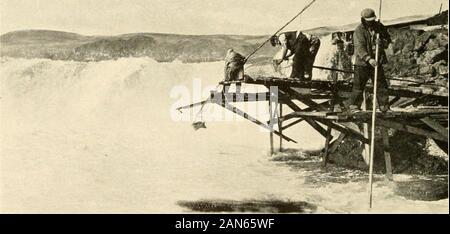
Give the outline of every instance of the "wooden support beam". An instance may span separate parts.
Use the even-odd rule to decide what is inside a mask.
[[[315,121],[307,117],[302,118],[311,126],[323,136],[326,137],[326,130]],[[285,104],[289,106],[292,110],[297,111],[302,111],[302,109],[295,104],[292,100],[288,100]]]
[[[308,118],[304,118],[305,121],[312,127],[317,131],[323,136],[325,137],[327,136],[327,132],[326,131],[323,127],[318,124],[318,122]]]
[[[391,101],[390,99],[389,106],[395,106],[395,103],[401,99],[401,97],[399,96],[395,96]]]
[[[324,111],[328,111],[330,107],[330,103],[328,102],[324,102],[320,104],[313,101],[309,98],[302,95],[301,94],[301,89],[297,88],[291,88],[287,89],[284,89],[282,90],[287,92],[306,105],[312,108]]]
[[[331,126],[327,126],[327,134],[325,142],[325,150],[323,160],[323,167],[326,167],[328,159],[329,153],[330,142],[332,139],[331,133],[332,129]],[[336,102],[337,104],[337,100],[336,100],[338,96],[337,91],[336,89],[333,89],[333,97],[329,102],[329,110],[330,112],[334,112],[334,108]],[[335,73],[333,85],[334,84],[337,82],[337,73]]]
[[[290,113],[284,116],[279,118],[279,121],[284,122],[285,122],[294,118],[298,118],[299,117],[296,113],[295,115],[296,112],[292,112],[294,113]]]
[[[425,117],[420,120],[430,127],[440,134],[448,139],[448,129],[444,127],[440,124],[431,118],[429,117]]]
[[[393,179],[392,167],[390,151],[389,138],[388,129],[384,127],[380,129],[381,130],[383,142],[384,155],[386,170],[386,177],[390,180],[392,181]]]
[[[411,126],[406,124],[392,121],[384,120],[379,119],[378,122],[380,125],[385,127],[392,128],[398,130],[403,131],[414,134],[428,137],[441,141],[448,142],[448,137],[443,136],[439,133],[426,130],[416,127]]]
[[[274,153],[274,146],[273,129],[273,124],[274,126],[273,117],[273,107],[272,100],[270,97],[269,102],[269,114],[270,118],[269,123],[270,121],[269,125],[272,130],[269,132],[270,140],[270,150],[272,156]]]
[[[283,116],[283,105],[281,102],[279,105],[279,118],[280,120]],[[278,128],[281,135],[283,130],[282,121],[279,121],[278,124]],[[283,148],[282,142],[283,140],[280,136],[279,141],[279,151],[282,152],[283,150],[282,146]]]
[[[177,110],[181,112],[181,110],[186,109],[192,108],[198,106],[202,106],[206,104],[207,102],[211,102],[211,99],[209,98],[203,101],[187,105],[176,108],[176,110]]]
[[[287,125],[282,127],[283,130],[289,129],[288,128],[293,126],[305,120],[301,118],[302,119],[299,119]]]
[[[325,125],[330,126],[334,129],[342,133],[344,133],[348,136],[354,137],[355,139],[359,140],[364,143],[369,144],[370,142],[370,140],[364,137],[364,136],[361,132],[354,129],[348,126],[342,125],[335,123],[334,122],[329,120],[324,120],[322,119],[317,121]]]
[[[335,152],[341,144],[342,141],[346,138],[346,134],[345,134],[341,132],[337,138],[331,143],[331,148],[330,146],[329,153],[331,154]]]
[[[335,123],[329,120],[322,119],[316,121],[331,127],[334,129],[346,134],[350,136],[352,136],[366,144],[370,144],[370,140],[362,135],[360,131],[355,129],[359,129],[357,125],[353,123],[342,123],[341,122],[342,126]],[[312,108],[316,108],[322,111],[327,111],[327,106],[322,104],[319,104],[309,99],[300,96],[299,99],[304,103]],[[325,137],[327,137],[326,132],[326,131],[322,132],[321,134]],[[295,111],[299,111],[300,107],[296,109],[292,109]],[[302,117],[306,120],[307,117]],[[294,95],[299,96],[298,94],[294,94]]]
[[[282,137],[284,139],[291,142],[297,143],[298,142],[286,136],[281,134],[277,131],[272,129],[267,125],[263,123],[255,118],[251,116],[239,109],[233,106],[226,102],[221,102],[223,103],[215,103],[234,113],[264,128],[270,130],[268,131],[273,131],[273,133],[277,135]]]
[[[329,125],[327,128],[325,144],[324,150],[323,161],[323,167],[326,167],[327,165],[328,158],[329,154],[329,150],[331,138],[332,138],[331,133],[332,128]]]
[[[418,98],[410,98],[398,104],[397,107],[404,108],[414,104],[414,103],[418,101]]]

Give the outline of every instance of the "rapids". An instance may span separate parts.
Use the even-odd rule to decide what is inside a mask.
[[[448,199],[433,201],[417,201],[396,194],[396,182],[430,179],[406,175],[395,175],[395,182],[386,182],[381,175],[376,175],[374,187],[374,209],[368,211],[367,173],[333,167],[326,171],[320,168],[319,158],[307,158],[282,160],[284,153],[277,154],[273,159],[268,154],[268,134],[249,122],[241,119],[207,122],[207,129],[193,131],[190,121],[182,121],[184,115],[193,116],[193,112],[181,114],[174,111],[175,103],[184,104],[200,100],[192,92],[200,81],[203,97],[222,78],[223,62],[193,64],[171,63],[158,63],[149,58],[122,58],[114,61],[84,62],[2,58],[0,72],[0,211],[4,213],[18,212],[23,213],[69,212],[82,213],[100,212],[153,213],[194,212],[183,204],[206,200],[211,201],[230,201],[283,202],[287,204],[305,204],[304,208],[290,212],[341,213],[381,212],[398,213],[448,213]],[[285,144],[286,148],[301,149],[294,154],[302,156],[301,150],[317,150],[323,146],[324,139],[307,126],[301,124],[287,131],[286,135],[299,140],[298,144]],[[190,98],[180,100],[179,92],[173,92],[174,86],[190,93]],[[206,113],[221,112],[210,105],[206,105]],[[257,110],[262,115],[267,114],[267,108],[263,106]],[[237,209],[242,212],[256,210]],[[269,211],[263,208],[255,212]]]

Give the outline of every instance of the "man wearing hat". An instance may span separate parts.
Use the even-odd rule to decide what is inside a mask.
[[[380,33],[378,65],[377,89],[378,89],[377,97],[380,110],[384,112],[389,110],[388,84],[385,78],[384,71],[382,64],[387,63],[387,58],[384,49],[386,49],[391,42],[391,38],[384,25],[377,21],[374,10],[370,9],[364,9],[361,13],[361,24],[355,29],[354,34],[355,66],[354,65],[355,74],[353,82],[353,86],[352,93],[349,100],[349,108],[351,112],[355,112],[359,110],[362,102],[363,91],[369,78],[373,81],[375,68],[377,65],[377,61],[375,60],[376,38],[377,33]]]
[[[276,71],[280,64],[285,60],[289,60],[289,57],[293,56],[292,71],[290,77],[299,79],[304,80],[312,80],[312,72],[314,61],[320,47],[320,40],[317,36],[308,34],[300,31],[291,31],[282,33],[278,36],[274,35],[270,40],[272,46],[281,46],[280,58],[275,59],[273,64]]]

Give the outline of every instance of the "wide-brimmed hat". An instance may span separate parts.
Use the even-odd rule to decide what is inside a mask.
[[[369,8],[365,8],[367,9],[362,10],[361,15],[361,17],[367,21],[372,21],[376,19],[376,15],[374,10]]]

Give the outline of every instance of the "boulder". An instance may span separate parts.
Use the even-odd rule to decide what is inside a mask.
[[[441,60],[432,65],[436,72],[436,75],[447,76],[448,74],[448,66],[446,61],[445,60]]]
[[[420,67],[418,71],[418,74],[421,75],[432,75],[433,71],[434,73],[433,68],[434,70],[433,66],[429,65],[421,67]]]
[[[429,51],[425,51],[421,57],[417,60],[418,63],[424,65],[432,64],[442,59],[446,59],[445,58],[447,55],[446,49],[441,47],[434,50]]]
[[[394,173],[431,175],[439,175],[448,173],[448,161],[442,158],[431,156],[428,154],[427,147],[427,138],[420,136],[394,130],[390,129],[389,134],[391,159]],[[352,138],[348,138],[344,141],[343,141],[335,152],[329,156],[329,162],[341,166],[348,168],[357,169],[365,171],[368,169],[368,165],[363,161],[362,154],[364,145]],[[376,143],[374,162],[374,171],[377,173],[385,173],[385,166],[383,145],[380,132],[380,129],[377,129],[376,136]]]

